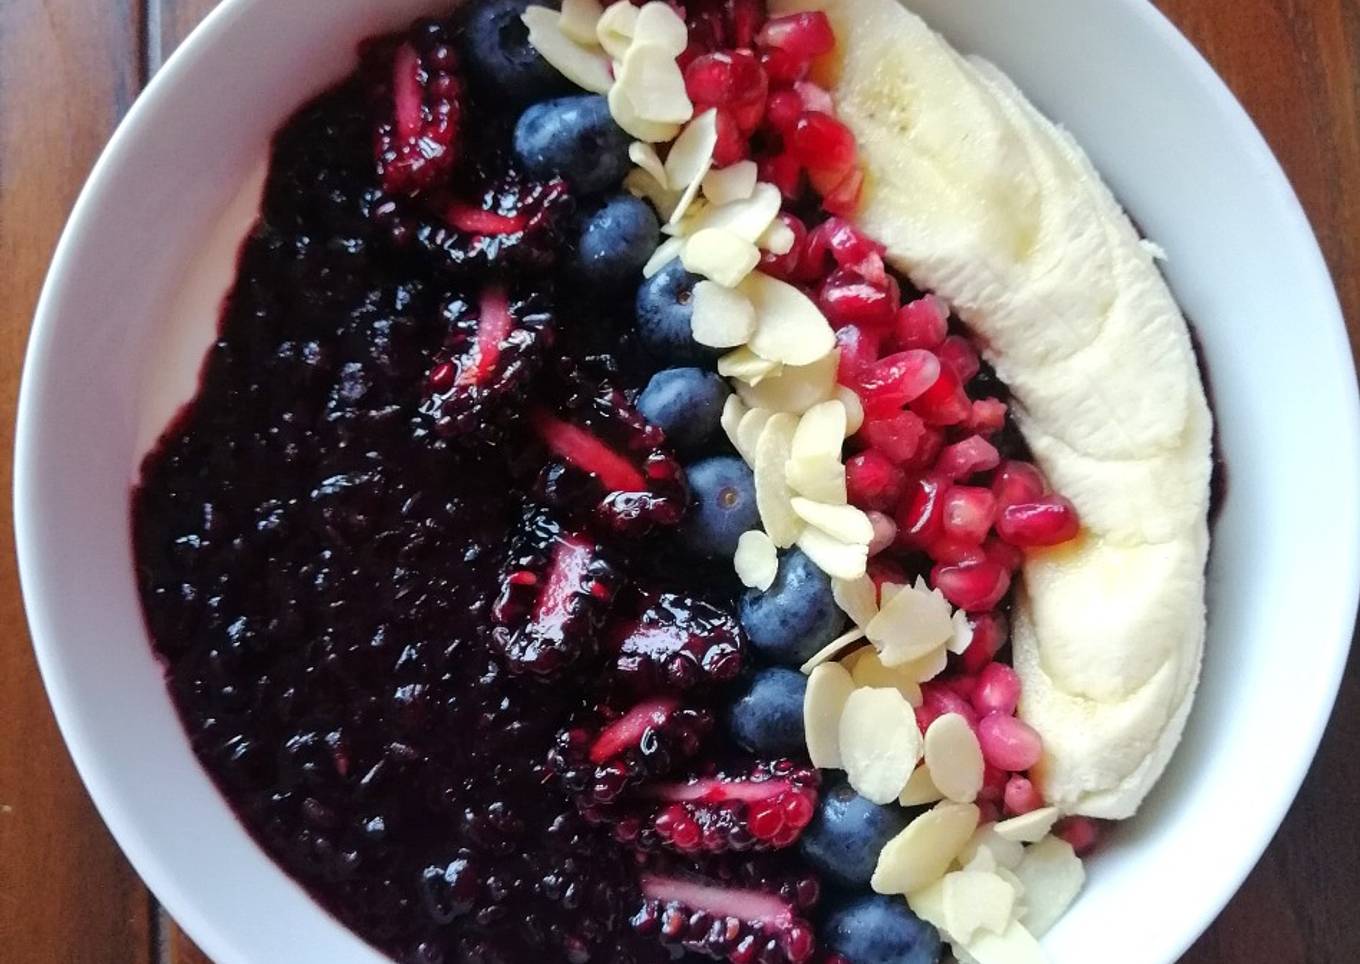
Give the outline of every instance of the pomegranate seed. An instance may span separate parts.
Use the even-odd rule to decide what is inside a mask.
[[[1001,460],[996,448],[980,436],[971,436],[944,448],[941,452],[935,466],[935,471],[942,476],[955,480],[966,479],[976,474],[997,468]]]
[[[989,613],[970,613],[967,618],[972,632],[972,637],[969,645],[962,655],[962,667],[966,673],[978,673],[993,660],[1007,640],[1008,628],[1004,615]]]
[[[977,677],[977,685],[971,698],[972,704],[981,717],[994,712],[1013,716],[1019,703],[1021,688],[1019,678],[1014,669],[1004,664],[994,662],[987,665]]]
[[[897,524],[891,517],[880,511],[870,510],[866,514],[873,528],[873,536],[868,547],[869,556],[875,556],[889,548],[894,544],[897,534]]]
[[[804,108],[802,100],[793,90],[779,90],[770,95],[766,107],[766,118],[768,125],[785,138],[790,136]]]
[[[943,565],[959,565],[989,561],[987,554],[977,543],[949,536],[942,536],[932,541],[925,550],[932,560]]]
[[[847,269],[839,268],[830,275],[823,284],[818,299],[819,305],[834,329],[850,324],[876,327],[885,326],[891,322],[897,307],[886,285],[882,287],[871,284]]]
[[[980,360],[977,352],[968,340],[960,336],[952,335],[944,340],[938,351],[942,360],[950,364],[961,381],[965,384],[975,377],[980,369]]]
[[[978,718],[970,703],[942,681],[929,681],[921,685],[922,695],[922,705],[915,710],[919,728],[924,733],[935,720],[946,714],[955,713],[963,717],[971,727],[976,728]]]
[[[749,134],[759,126],[764,116],[768,89],[768,78],[756,57],[747,49],[706,54],[693,60],[684,70],[686,90],[695,107],[696,114],[712,107],[727,108],[742,132]]]
[[[760,61],[771,83],[794,85],[805,78],[809,69],[809,63],[780,48],[773,48],[761,52]]]
[[[990,803],[994,806],[1003,799],[1005,786],[1008,781],[1009,775],[1004,769],[985,763],[984,768],[983,784],[979,792],[979,799]]]
[[[873,365],[880,356],[881,340],[877,333],[852,325],[848,325],[836,330],[836,339],[840,352],[838,367],[838,379],[842,384],[854,386],[860,383],[861,377],[869,367]]]
[[[928,424],[939,426],[950,426],[965,421],[971,413],[971,404],[955,371],[947,365],[939,365],[938,376],[923,393],[913,401],[913,409],[924,418]]]
[[[976,399],[972,405],[972,411],[967,424],[970,430],[982,436],[993,435],[1004,427],[1008,409],[1006,403],[994,398]]]
[[[1062,819],[1055,827],[1054,834],[1069,843],[1080,857],[1092,851],[1101,837],[1101,826],[1090,818],[1075,816]]]
[[[867,573],[873,582],[881,600],[881,591],[884,584],[907,585],[911,581],[900,564],[886,557],[871,558],[867,565]]]
[[[941,480],[928,476],[911,483],[896,515],[899,531],[899,543],[908,548],[924,549],[939,537],[942,526],[943,491],[946,485]]]
[[[713,162],[716,167],[721,168],[745,159],[748,148],[748,140],[741,130],[731,111],[727,108],[720,107],[715,109],[715,124],[717,138],[713,154]]]
[[[1057,545],[1076,537],[1080,529],[1080,522],[1075,508],[1069,500],[1057,494],[1051,494],[1032,502],[1013,504],[1005,507],[997,521],[997,531],[1001,538],[1013,545],[1027,548]]]
[[[759,162],[759,172],[760,180],[773,184],[779,188],[785,199],[796,200],[802,195],[802,165],[792,153],[786,152],[768,157]]]
[[[1015,717],[999,713],[991,713],[980,720],[977,730],[979,742],[986,762],[1001,769],[1011,772],[1026,771],[1038,763],[1042,755],[1042,741],[1038,733],[1025,722]]]
[[[916,453],[926,428],[918,416],[908,411],[902,411],[890,416],[867,420],[859,433],[869,447],[881,453],[895,463],[901,464],[911,460]]]
[[[748,48],[752,46],[765,20],[765,0],[728,0],[727,6],[731,25],[732,46],[736,48]]]
[[[863,171],[855,167],[835,187],[828,191],[823,191],[823,208],[829,213],[846,216],[853,215],[858,209],[861,200],[864,177]]]
[[[883,261],[884,247],[873,241],[841,217],[830,217],[813,231],[818,236],[815,245],[817,252],[829,251],[839,266],[859,276],[869,283],[892,293],[900,302],[900,293],[895,282],[887,276]]]
[[[834,103],[830,94],[825,88],[809,81],[803,80],[794,84],[794,89],[804,103],[805,110],[818,112],[834,116],[835,112]]]
[[[942,519],[944,532],[948,536],[974,546],[980,546],[987,535],[994,521],[996,510],[995,498],[989,489],[971,486],[955,485],[949,488],[944,498]]]
[[[1035,502],[1046,492],[1046,483],[1043,476],[1036,467],[1027,462],[1016,460],[1009,460],[1001,464],[993,479],[992,487],[999,506],[1002,510],[1014,504]]]
[[[904,467],[918,471],[926,471],[932,468],[936,462],[944,446],[944,433],[938,429],[927,427],[923,435],[916,454],[912,460]]]
[[[904,305],[897,314],[896,325],[899,346],[904,350],[916,348],[935,350],[944,342],[948,332],[948,313],[943,303],[935,296],[929,295]]]
[[[868,415],[890,415],[917,399],[940,379],[943,369],[937,357],[925,350],[914,350],[886,356],[865,370],[858,387]]]
[[[794,244],[786,254],[779,255],[767,251],[762,254],[761,269],[765,274],[787,281],[792,280],[797,269],[801,256],[801,248],[807,235],[807,230],[802,221],[791,214],[781,213],[778,219],[794,233]]]
[[[995,536],[991,536],[984,543],[982,547],[986,557],[1013,573],[1019,570],[1024,561],[1023,552],[1014,546]]]
[[[897,504],[906,488],[907,480],[904,471],[880,453],[870,450],[853,457],[846,462],[847,493],[850,503],[862,509],[887,510]]]
[[[1014,774],[1008,780],[1005,786],[1003,797],[1004,806],[1007,813],[1018,816],[1040,809],[1045,805],[1042,796],[1029,779]]]
[[[936,565],[932,571],[931,578],[932,585],[939,589],[952,604],[969,612],[985,611],[994,608],[1010,589],[1011,574],[1003,567],[989,560],[953,565]]]
[[[825,13],[820,11],[811,11],[772,18],[766,22],[756,38],[756,43],[763,48],[780,48],[802,59],[810,60],[828,53],[835,48],[836,39],[830,23]]]
[[[960,675],[943,681],[957,695],[971,703],[973,694],[977,687],[978,679],[974,676]]]
[[[996,800],[984,799],[980,796],[976,803],[979,813],[979,825],[999,822],[1001,815],[1001,811]],[[980,793],[989,790],[985,785],[983,789]]]
[[[797,121],[789,145],[793,153],[806,167],[820,171],[835,171],[843,175],[849,172],[855,163],[856,147],[853,135],[847,127],[828,113],[815,109],[814,102],[803,89],[810,85],[800,85],[799,92],[807,108]]]

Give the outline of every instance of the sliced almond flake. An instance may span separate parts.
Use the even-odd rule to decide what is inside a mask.
[[[983,785],[984,761],[978,739],[964,717],[956,713],[945,713],[931,723],[924,737],[924,758],[934,784],[948,799],[961,803],[972,803]]]
[[[596,25],[596,39],[607,55],[616,60],[621,60],[632,42],[639,13],[638,8],[629,3],[614,2],[605,7]]]
[[[702,189],[704,196],[711,204],[719,206],[751,198],[756,188],[758,172],[756,162],[749,160],[741,160],[724,168],[710,171],[703,180]]]
[[[962,866],[963,870],[972,872],[997,873],[1006,868],[1001,868],[991,850],[986,847],[978,847],[969,861]]]
[[[678,257],[684,244],[677,239],[668,239],[659,246],[645,265],[642,272],[644,278],[651,278],[661,270],[668,263]]]
[[[960,853],[959,858],[961,864],[966,865],[973,859],[979,849],[988,849],[998,865],[1013,870],[1020,864],[1025,852],[1022,845],[1001,837],[996,832],[996,823],[990,823],[980,826]]]
[[[639,118],[646,121],[667,124],[682,124],[692,119],[694,108],[687,93],[683,75],[672,54],[662,47],[643,42],[635,36],[615,77],[615,85],[625,92]]]
[[[931,780],[929,770],[924,766],[918,766],[911,776],[899,797],[898,803],[905,807],[917,807],[935,803],[943,798],[943,794],[936,788]]]
[[[643,168],[639,167],[628,172],[624,179],[623,186],[633,196],[649,200],[661,218],[666,218],[674,209],[679,199],[679,194],[661,185],[652,174]],[[676,257],[681,249],[680,239],[668,238],[666,243],[670,241],[678,241],[672,248]]]
[[[609,92],[613,84],[610,61],[601,53],[576,42],[564,32],[560,24],[561,16],[557,11],[541,6],[532,5],[527,7],[521,17],[528,31],[528,41],[548,63],[574,84],[586,90],[601,94]]]
[[[1015,892],[1003,879],[994,873],[971,871],[957,871],[945,874],[943,897],[946,929],[953,939],[967,945],[981,930],[996,934],[1004,932],[1011,920],[1015,899]]]
[[[678,223],[698,194],[703,179],[711,168],[713,155],[717,142],[716,109],[709,109],[691,120],[680,133],[667,156],[665,163],[668,184],[677,189],[684,185],[682,197],[671,217],[671,222]]]
[[[763,407],[779,411],[786,411],[800,416],[813,407],[833,397],[840,352],[834,351],[809,365],[785,366],[776,377],[768,380],[759,386],[737,387],[743,393],[748,405]],[[746,293],[744,284],[741,289]]]
[[[778,553],[773,543],[763,531],[752,530],[740,535],[734,559],[735,570],[743,585],[764,592],[773,584],[778,570]]]
[[[754,270],[760,259],[760,253],[754,245],[730,232],[719,229],[703,229],[686,238],[681,258],[687,270],[733,290]],[[755,310],[753,306],[751,329],[754,336]]]
[[[708,280],[697,282],[693,290],[691,324],[693,339],[700,344],[716,348],[733,348],[744,344],[754,330],[755,320],[754,308],[740,292]]]
[[[700,228],[719,228],[730,231],[755,244],[778,218],[783,198],[778,188],[771,184],[762,182],[756,184],[750,197],[711,207],[706,211]]]
[[[1048,964],[1048,960],[1035,937],[1020,923],[1012,920],[1000,934],[981,930],[968,942],[954,941],[955,954],[964,959],[960,951],[977,964]]]
[[[968,647],[972,641],[973,631],[966,612],[962,610],[956,610],[951,618],[954,629],[952,638],[947,644],[948,651],[953,654],[962,654]]]
[[[791,505],[792,493],[788,485],[785,470],[797,421],[794,416],[784,413],[776,413],[768,419],[755,445],[754,477],[757,505],[763,526],[778,548],[789,548],[797,542],[804,529],[802,521],[793,510]]]
[[[758,240],[757,244],[763,250],[779,256],[787,254],[792,250],[797,241],[797,234],[782,221],[776,220],[765,231]]]
[[[918,684],[895,669],[883,666],[876,652],[871,646],[855,664],[851,671],[857,685],[864,687],[894,689],[898,692],[915,708],[923,703],[923,695]]]
[[[978,822],[979,812],[977,806],[944,801],[917,817],[883,848],[871,881],[872,890],[881,894],[911,894],[940,880],[973,834]]]
[[[660,187],[669,190],[666,173],[662,162],[655,148],[652,144],[636,141],[629,145],[628,155],[631,161],[652,176]]]
[[[748,463],[754,466],[758,442],[760,437],[769,421],[775,413],[762,409],[750,409],[742,418],[738,424],[736,446]]]
[[[1085,882],[1085,871],[1081,861],[1067,842],[1057,837],[1047,837],[1038,843],[1026,848],[1023,857],[1013,871],[1024,886],[1026,910],[1020,921],[1036,936],[1042,936],[1060,919],[1079,894]]]
[[[835,349],[835,336],[829,324],[816,305],[798,288],[759,272],[754,272],[744,281],[743,290],[755,306],[757,315],[757,329],[749,346],[762,357],[794,366],[805,366],[826,358]]]
[[[900,584],[885,582],[879,588],[879,603],[880,609],[888,604],[906,587]]]
[[[810,761],[818,768],[840,768],[842,764],[839,740],[840,722],[847,702],[854,691],[854,685],[848,673],[838,663],[821,663],[811,670],[806,687],[803,710],[804,731]]]
[[[864,638],[862,630],[854,628],[842,634],[822,648],[800,667],[800,671],[807,674],[820,665],[834,659],[851,645],[858,642]]]
[[[739,444],[738,426],[748,410],[744,402],[735,394],[729,394],[725,402],[720,418],[720,423],[726,436],[734,448],[746,459]]]
[[[843,506],[847,501],[845,470],[841,458],[845,435],[845,408],[839,401],[833,399],[815,405],[804,412],[795,434],[788,472],[791,486],[801,495],[816,501]]]
[[[1037,843],[1047,836],[1060,816],[1059,810],[1055,807],[1050,806],[1037,809],[1028,813],[1013,817],[996,824],[996,833],[1005,839],[1022,843]]]
[[[634,45],[645,44],[656,45],[665,51],[673,60],[685,51],[689,44],[688,31],[685,23],[670,5],[660,0],[653,0],[640,8],[634,25],[633,40]]]
[[[815,565],[828,575],[836,578],[849,579],[857,578],[866,572],[868,555],[867,544],[845,542],[817,528],[805,527],[797,539],[797,545]],[[795,518],[802,522],[795,512]]]
[[[659,143],[672,140],[680,130],[679,125],[674,123],[661,123],[642,118],[627,91],[622,85],[615,84],[609,89],[607,99],[611,114],[615,122],[628,134],[641,141],[651,143]]]
[[[1012,870],[998,863],[993,871],[1009,883],[1016,894],[1017,905],[1016,916],[1023,917],[1023,901],[1026,891],[1023,883]],[[987,848],[980,848],[979,853],[991,853]]]
[[[875,654],[875,651],[871,644],[867,646],[859,647],[849,652],[838,661],[852,676],[860,661]]]
[[[832,579],[833,597],[838,605],[851,619],[856,625],[862,628],[868,624],[878,612],[877,591],[872,579],[866,575],[853,580]],[[795,452],[797,448],[797,436],[795,436]]]
[[[863,405],[858,393],[846,386],[838,386],[834,396],[841,401],[846,410],[847,426],[846,433],[848,437],[857,433],[863,425],[864,419],[864,412]]]
[[[603,8],[598,0],[562,0],[561,9],[560,25],[562,32],[578,44],[588,47],[598,46],[596,31],[598,23],[603,13]]]
[[[694,233],[695,227],[699,222],[706,207],[706,202],[700,197],[695,197],[690,203],[684,214],[677,221],[664,223],[661,229],[663,234],[676,237],[685,238]],[[677,200],[680,195],[677,191]]]
[[[851,693],[845,704],[839,726],[839,753],[849,783],[860,795],[877,804],[888,804],[896,801],[920,758],[921,737],[911,705],[896,690],[860,688]]]
[[[953,636],[952,614],[947,602],[931,593],[912,587],[903,589],[882,605],[879,613],[866,628],[866,634],[879,649],[885,666],[897,666],[919,659],[947,643]]]
[[[873,539],[873,525],[863,511],[851,505],[836,505],[818,502],[801,496],[795,496],[792,501],[793,509],[805,522],[838,540],[846,543],[867,545]]]
[[[938,930],[947,938],[947,934],[943,934],[945,927],[945,918],[943,894],[943,876],[932,883],[907,895],[907,902],[913,913]]]

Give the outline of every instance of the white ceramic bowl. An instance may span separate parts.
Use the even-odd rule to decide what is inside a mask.
[[[1310,229],[1281,171],[1245,114],[1203,60],[1145,0],[915,0],[910,4],[963,48],[995,59],[1046,110],[1076,133],[1144,229],[1168,250],[1170,280],[1203,339],[1231,481],[1212,555],[1208,652],[1202,687],[1184,744],[1152,800],[1090,865],[1090,886],[1045,943],[1054,962],[1171,963],[1212,920],[1256,861],[1282,818],[1314,753],[1342,672],[1356,606],[1360,423],[1352,363],[1336,299]],[[219,963],[374,961],[380,957],[328,917],[255,846],[199,768],[173,712],[138,609],[130,549],[128,494],[141,457],[176,405],[187,399],[232,269],[235,244],[248,225],[269,137],[295,106],[349,69],[356,40],[440,5],[434,0],[227,0],[171,60],[122,125],[87,186],[61,243],[38,312],[24,378],[18,426],[15,511],[22,577],[35,646],[53,705],[77,766],[114,835],[159,899]]]

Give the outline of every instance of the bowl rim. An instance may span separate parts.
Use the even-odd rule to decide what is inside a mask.
[[[238,960],[239,950],[228,929],[204,909],[204,901],[175,878],[155,848],[139,834],[104,765],[81,738],[80,710],[68,693],[58,665],[60,648],[49,625],[53,597],[40,591],[38,567],[42,538],[36,512],[27,511],[42,483],[35,473],[36,454],[43,444],[43,431],[34,415],[42,375],[53,362],[58,294],[79,266],[75,255],[99,197],[109,188],[120,159],[146,119],[154,115],[166,94],[230,23],[267,0],[223,0],[192,32],[145,87],[118,126],[90,172],[59,239],[38,300],[23,365],[17,409],[13,477],[13,509],[19,580],[36,660],[60,732],[85,787],[117,843],[144,882],[186,932],[216,960]],[[1325,300],[1319,305],[1319,332],[1340,359],[1352,359],[1350,385],[1343,408],[1330,413],[1343,437],[1352,441],[1344,457],[1351,478],[1360,478],[1360,402],[1352,352],[1339,299],[1317,237],[1281,165],[1247,111],[1202,54],[1159,9],[1144,0],[1119,0],[1192,69],[1198,82],[1253,154],[1247,159],[1266,179],[1262,189],[1279,196],[1298,235],[1299,251]],[[1264,853],[1289,811],[1315,757],[1334,706],[1349,655],[1360,598],[1360,536],[1338,543],[1345,555],[1330,561],[1343,569],[1351,592],[1330,609],[1337,639],[1317,665],[1327,683],[1318,687],[1326,699],[1300,710],[1309,715],[1307,736],[1291,760],[1276,762],[1277,789],[1258,803],[1253,842],[1230,857],[1219,853],[1216,858],[1230,865],[1218,878],[1222,884],[1203,900],[1204,913],[1198,924],[1168,942],[1181,955],[1219,915]]]

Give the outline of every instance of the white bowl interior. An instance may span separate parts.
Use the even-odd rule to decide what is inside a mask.
[[[1044,109],[1074,131],[1141,225],[1169,254],[1168,275],[1203,341],[1229,470],[1229,493],[1216,533],[1210,575],[1210,632],[1203,684],[1184,744],[1153,800],[1090,865],[1090,884],[1076,907],[1045,941],[1053,961],[1168,962],[1175,960],[1225,903],[1269,841],[1313,757],[1344,663],[1356,604],[1360,425],[1353,370],[1334,293],[1302,212],[1265,145],[1231,96],[1189,45],[1143,0],[909,1],[962,48],[995,59]],[[35,645],[55,710],[79,769],[111,829],[151,888],[210,955],[221,963],[287,960],[296,964],[382,959],[320,910],[254,846],[193,758],[149,648],[135,590],[129,539],[128,492],[141,458],[175,407],[188,398],[233,268],[236,245],[251,219],[270,136],[289,111],[350,68],[355,40],[438,6],[429,0],[330,0],[323,17],[308,0],[228,0],[157,78],[117,135],[74,213],[40,306],[24,380],[16,466],[16,515],[23,582]],[[1327,515],[1313,510],[1321,452],[1326,454]]]

